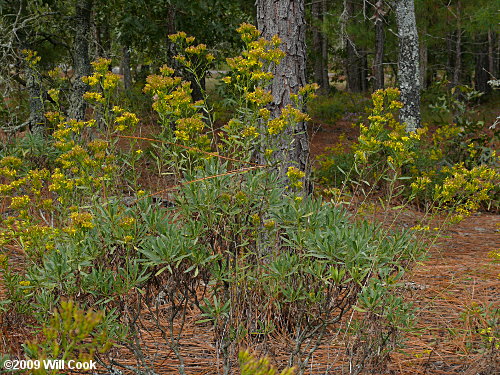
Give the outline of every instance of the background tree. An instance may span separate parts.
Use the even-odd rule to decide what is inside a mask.
[[[286,0],[277,2],[273,0],[257,0],[257,23],[263,37],[269,40],[276,34],[282,41],[281,49],[285,52],[285,56],[279,65],[275,66],[272,70],[274,76],[271,86],[271,91],[275,101],[270,105],[271,117],[276,118],[286,106],[293,104],[291,94],[297,94],[299,89],[306,84],[305,73],[306,60],[304,0]],[[309,145],[306,122],[300,122],[295,129],[287,129],[279,151],[274,153],[273,157],[276,161],[280,161],[280,174],[283,176],[289,166],[294,165],[302,171],[309,171]],[[285,138],[293,138],[292,148]]]
[[[310,26],[312,37],[311,55],[313,68],[314,80],[320,87],[319,92],[325,95],[329,93],[330,89],[328,73],[328,42],[327,35],[322,31],[325,25],[324,18],[327,11],[327,4],[326,0],[322,0],[320,1],[316,1],[311,4],[311,24]]]
[[[91,27],[91,19],[93,0],[76,0],[75,5],[75,15],[74,19],[75,31],[73,46],[73,63],[74,77],[70,108],[69,109],[69,116],[78,120],[83,120],[85,116],[86,105],[83,99],[83,95],[88,89],[87,85],[82,81],[82,77],[90,75],[91,69],[89,51],[89,42]]]
[[[374,5],[374,14],[373,19],[375,26],[375,54],[373,64],[374,86],[374,90],[383,89],[384,87],[384,64],[383,66],[384,56],[385,35],[384,26],[384,17],[385,13],[384,8],[384,4],[382,0],[378,0]]]
[[[403,106],[400,112],[400,121],[406,124],[406,131],[411,132],[420,127],[420,81],[418,33],[416,25],[414,4],[414,0],[396,0],[395,5],[396,21],[397,19],[399,44],[398,75],[399,84]]]
[[[345,37],[346,54],[345,65],[347,89],[351,92],[359,92],[366,91],[367,87],[367,53],[362,49],[357,41],[361,37],[361,33],[356,33],[357,29],[363,22],[363,11],[361,15],[357,15],[360,9],[362,10],[364,5],[364,1],[361,3],[355,0],[344,0],[343,18],[346,25],[344,39]],[[361,24],[359,21],[361,16]]]

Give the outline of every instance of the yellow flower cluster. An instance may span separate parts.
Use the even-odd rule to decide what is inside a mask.
[[[98,91],[102,90],[109,91],[117,87],[120,77],[116,74],[109,71],[108,68],[111,63],[110,59],[101,58],[91,63],[94,69],[94,73],[90,76],[82,77],[82,81],[92,87],[97,89]]]
[[[36,51],[31,50],[27,49],[23,49],[22,52],[26,61],[29,65],[30,67],[34,68],[38,63],[41,59],[41,58]]]
[[[135,222],[135,218],[131,217],[125,217],[120,220],[119,225],[121,227],[124,229],[130,229],[134,226]]]
[[[201,63],[211,63],[215,58],[213,54],[209,53],[205,44],[192,45],[195,40],[195,37],[189,36],[189,38],[185,32],[179,32],[175,34],[172,34],[168,36],[171,41],[177,45],[179,50],[183,50],[190,57],[186,58],[186,56],[180,54],[174,57],[177,61],[183,65],[188,68],[192,68],[196,69]],[[193,58],[197,58],[197,61],[193,62]]]
[[[296,94],[291,94],[291,98],[294,103],[299,106],[303,106],[306,101],[315,98],[316,96],[315,92],[319,89],[319,85],[316,83],[310,83],[312,84],[307,84],[299,89],[298,93]]]
[[[421,176],[417,177],[415,181],[411,183],[412,193],[415,194],[421,191],[425,190],[426,187],[432,182],[429,176]]]
[[[105,103],[105,99],[101,93],[95,92],[86,92],[85,94],[84,92],[83,98],[90,103],[95,105],[98,104],[104,105]]]
[[[138,123],[139,121],[138,117],[133,113],[126,111],[122,110],[118,110],[118,107],[114,106],[114,112],[120,113],[119,114],[115,119],[115,130],[119,132],[122,132],[128,129],[129,129],[133,130]]]
[[[49,89],[47,92],[52,100],[56,103],[59,103],[59,100],[60,90],[56,89]]]
[[[239,56],[232,58],[227,58],[226,61],[232,72],[231,76],[224,77],[222,81],[227,84],[231,84],[240,91],[243,96],[255,86],[264,86],[272,81],[273,75],[269,70],[270,64],[278,64],[284,58],[285,54],[282,50],[278,48],[281,43],[280,39],[276,35],[269,41],[260,37],[260,32],[252,25],[244,23],[237,30],[240,34],[246,46],[246,50]]]
[[[257,39],[260,35],[260,33],[255,26],[248,23],[242,23],[236,30],[240,35],[242,40],[246,43],[248,43],[252,41]]]
[[[20,210],[21,209],[27,208],[31,201],[30,197],[26,195],[21,195],[23,196],[12,197],[10,207],[12,209]]]
[[[177,43],[186,40],[187,36],[187,35],[185,32],[181,31],[180,32],[173,34],[168,35],[168,37],[172,42]],[[194,40],[193,38],[192,40]]]
[[[172,122],[179,118],[186,118],[191,116],[198,112],[194,103],[192,102],[190,82],[185,82],[179,77],[174,77],[159,75],[152,75],[147,77],[144,92],[152,95],[154,100],[153,109],[159,113],[165,127],[170,127]],[[164,68],[163,71],[167,74],[172,74],[169,69]]]
[[[98,58],[98,59],[92,62],[91,63],[92,66],[95,72],[95,73],[104,74],[108,71],[109,67],[111,64],[111,59],[103,58]]]
[[[292,167],[288,167],[286,174],[289,180],[291,186],[297,189],[301,189],[303,185],[302,179],[305,177],[305,172],[302,171],[295,167],[291,166]]]
[[[83,229],[90,229],[94,227],[94,225],[92,221],[93,217],[90,213],[86,212],[72,212],[70,215],[71,222],[74,228]]]
[[[245,93],[245,96],[247,100],[258,105],[259,106],[264,106],[272,102],[273,101],[273,97],[270,91],[268,90],[264,90],[264,89],[260,87],[256,87],[254,91]]]
[[[181,118],[176,121],[176,129],[174,132],[177,138],[185,142],[191,141],[197,138],[204,129],[205,125],[203,121],[198,117],[189,117],[187,118]]]
[[[65,117],[59,112],[55,111],[47,112],[45,114],[46,119],[53,125],[56,125],[62,122],[63,122]]]
[[[363,163],[372,162],[371,157],[380,157],[380,155],[384,155],[388,164],[394,168],[399,168],[406,163],[411,162],[415,156],[414,150],[421,136],[426,130],[420,129],[407,135],[404,125],[399,123],[395,117],[395,111],[401,108],[402,104],[397,99],[399,96],[399,91],[393,88],[389,88],[384,90],[378,90],[372,94],[372,100],[373,106],[371,114],[368,118],[369,122],[368,126],[360,124],[360,135],[358,139],[358,144],[354,145],[355,156],[357,160]]]
[[[477,210],[481,202],[489,201],[490,197],[489,194],[492,189],[500,184],[500,173],[486,165],[477,166],[469,170],[465,167],[463,163],[453,165],[451,168],[444,167],[442,172],[449,173],[449,177],[446,177],[442,184],[435,187],[434,199],[442,204],[448,205],[454,208],[457,213],[458,221],[467,216],[473,211]]]
[[[109,152],[110,142],[102,139],[95,139],[87,144],[81,141],[81,136],[86,129],[96,125],[96,120],[80,121],[72,119],[67,120],[59,111],[46,113],[47,118],[54,128],[50,141],[58,151],[59,155],[56,160],[56,167],[51,171],[40,169],[23,170],[23,161],[11,155],[0,160],[0,172],[3,176],[0,186],[0,195],[10,203],[10,208],[14,213],[3,221],[0,231],[0,244],[12,243],[21,247],[31,256],[40,256],[44,252],[55,248],[56,240],[61,234],[61,227],[64,233],[73,234],[93,228],[92,214],[85,212],[79,212],[78,206],[88,203],[87,198],[112,179],[117,167],[114,156]],[[97,71],[86,80],[93,85],[95,79],[100,86],[96,91],[85,94],[85,98],[101,105],[109,103],[110,91],[118,84],[118,77],[108,72],[109,60],[99,60],[93,64]],[[108,111],[110,123],[115,123],[119,130],[137,124],[138,120],[135,115],[116,106]],[[57,219],[60,214],[66,215],[71,210],[70,225],[63,227],[65,222]],[[48,93],[55,99],[59,94],[56,89]]]
[[[259,134],[260,134],[255,126],[248,126],[250,127],[245,127],[241,133],[243,137],[251,137],[253,138],[259,136]]]
[[[271,120],[267,123],[268,133],[271,135],[275,135],[280,134],[284,131],[286,127],[292,126],[301,122],[310,120],[310,118],[304,113],[290,105],[288,105],[282,109],[280,116],[276,118]]]

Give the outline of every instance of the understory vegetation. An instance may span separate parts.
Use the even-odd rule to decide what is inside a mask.
[[[415,309],[403,296],[405,273],[425,258],[426,251],[443,227],[481,209],[497,212],[499,208],[498,156],[495,152],[498,128],[484,135],[481,124],[469,117],[469,105],[477,93],[462,86],[460,98],[443,88],[433,110],[453,116],[453,123],[432,124],[408,134],[396,115],[401,106],[397,89],[378,90],[372,95],[367,117],[359,121],[359,136],[348,146],[340,144],[321,157],[314,175],[321,188],[311,195],[304,194],[305,172],[293,166],[286,169],[286,184],[282,183],[273,154],[279,151],[288,129],[310,118],[303,110],[308,102],[312,110],[355,111],[356,107],[340,106],[337,110],[313,100],[318,85],[303,86],[277,118],[271,118],[268,106],[272,101],[269,67],[283,59],[279,38],[265,41],[249,23],[238,29],[245,46],[241,56],[226,59],[229,70],[218,82],[218,93],[232,109],[228,121],[220,121],[206,90],[201,100],[193,101],[191,84],[178,76],[180,68],[196,77],[210,67],[214,58],[207,48],[182,32],[169,36],[176,46],[178,67],[162,66],[157,74],[148,76],[141,95],[151,102],[156,123],[148,134],[140,134],[142,118],[126,105],[133,100],[122,91],[120,77],[109,71],[109,59],[95,60],[92,74],[83,79],[91,89],[83,96],[92,109],[84,122],[66,118],[63,111],[68,104],[64,94],[64,76],[56,70],[50,73],[60,85],[49,90],[51,110],[45,114],[51,126],[42,134],[26,134],[2,145],[0,164],[2,207],[0,271],[7,298],[0,305],[2,320],[14,326],[29,325],[31,334],[23,344],[23,356],[35,359],[95,360],[110,373],[117,370],[139,374],[157,374],[168,352],[174,358],[178,373],[188,375],[193,354],[186,342],[186,331],[196,329],[212,341],[215,353],[207,353],[218,373],[228,374],[239,366],[242,374],[278,374],[305,374],[319,348],[332,340],[348,374],[385,372],[392,352],[404,348],[404,333],[413,329]],[[498,310],[489,309],[463,317],[477,326],[485,356],[499,350]],[[395,225],[399,212],[411,205],[426,214],[418,225],[406,228]],[[395,214],[376,221],[364,214],[372,204]],[[27,61],[36,69],[38,61],[35,53],[27,53]],[[33,373],[56,374],[57,370],[38,369]],[[155,190],[154,178],[164,187]]]

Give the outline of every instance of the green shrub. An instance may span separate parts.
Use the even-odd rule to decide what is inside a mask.
[[[391,332],[406,325],[412,312],[392,295],[405,270],[423,255],[423,248],[411,231],[388,231],[380,225],[357,219],[332,203],[301,194],[305,173],[290,165],[286,172],[288,187],[282,184],[274,165],[254,164],[251,157],[258,151],[264,151],[266,163],[285,141],[284,130],[308,118],[300,110],[315,86],[305,86],[293,97],[295,104],[287,107],[273,120],[266,106],[273,98],[266,88],[272,78],[266,68],[283,57],[278,40],[265,41],[253,26],[245,24],[238,29],[247,46],[242,56],[227,60],[232,71],[222,80],[233,92],[237,109],[233,118],[215,133],[213,118],[205,100],[193,104],[190,85],[174,75],[171,68],[162,66],[160,74],[148,77],[145,91],[151,94],[162,131],[158,138],[157,159],[178,184],[169,188],[169,207],[154,203],[151,195],[141,190],[136,179],[124,178],[122,167],[136,171],[139,159],[151,154],[134,151],[119,153],[116,149],[116,138],[137,124],[139,119],[116,102],[117,77],[107,71],[108,60],[94,62],[95,72],[84,80],[92,87],[85,97],[94,107],[95,118],[85,121],[66,120],[59,111],[46,114],[55,130],[47,140],[58,153],[54,164],[44,169],[23,169],[21,159],[6,155],[2,160],[3,182],[0,191],[11,212],[0,228],[1,245],[16,246],[24,255],[24,268],[15,272],[10,269],[8,255],[3,253],[1,272],[9,284],[9,302],[3,313],[22,312],[32,317],[40,328],[52,315],[50,335],[66,322],[71,326],[85,320],[79,309],[96,309],[103,315],[89,317],[86,334],[95,329],[105,333],[106,340],[129,349],[136,361],[135,366],[124,365],[114,349],[97,357],[105,368],[124,367],[143,373],[154,372],[154,355],[149,352],[141,330],[152,325],[163,341],[155,343],[176,355],[179,374],[186,374],[186,350],[183,333],[190,311],[198,312],[198,324],[206,325],[216,345],[218,362],[227,374],[243,343],[254,345],[284,335],[291,339],[282,347],[300,375],[304,373],[310,360],[332,327],[338,327],[357,302],[364,313],[383,316]],[[214,56],[183,33],[170,36],[181,52],[176,59],[194,74],[211,62]],[[377,350],[386,352],[400,345],[399,337],[393,333],[388,347],[383,340],[375,343]],[[271,371],[265,363],[249,359],[246,371]],[[36,346],[27,346],[29,352],[54,350],[48,341]],[[123,185],[135,191],[131,202],[123,197]],[[100,123],[94,138],[88,141],[85,133]],[[62,303],[65,299],[75,301],[79,308]],[[75,321],[64,319],[72,310]],[[260,150],[262,138],[269,149]],[[375,152],[359,149],[372,158]],[[52,313],[60,305],[59,313]]]
[[[456,107],[463,111],[455,115],[461,119],[459,123],[450,125],[445,124],[432,131],[428,128],[419,129],[414,133],[406,134],[404,128],[396,119],[396,112],[400,107],[397,90],[389,89],[375,92],[372,96],[373,106],[366,125],[361,123],[359,139],[347,151],[340,145],[331,149],[331,153],[322,155],[317,173],[321,183],[353,192],[366,196],[381,190],[385,192],[391,201],[396,198],[415,202],[419,205],[429,208],[453,208],[457,221],[479,208],[486,208],[494,211],[498,210],[500,201],[499,190],[500,175],[498,171],[498,157],[492,147],[498,136],[495,132],[492,139],[477,135],[484,123],[474,122],[468,118],[465,105],[456,99],[450,104],[448,99],[443,98],[439,107],[441,111]]]

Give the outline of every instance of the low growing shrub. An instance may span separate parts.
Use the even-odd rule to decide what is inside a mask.
[[[253,26],[245,24],[238,29],[246,46],[242,56],[227,60],[232,71],[222,79],[234,95],[238,108],[234,117],[217,132],[205,100],[193,104],[190,86],[165,66],[158,75],[148,77],[145,91],[152,96],[162,129],[155,152],[177,184],[160,192],[146,193],[135,181],[128,180],[120,168],[136,169],[140,158],[149,156],[135,150],[119,151],[116,144],[119,135],[138,124],[138,118],[114,101],[118,78],[106,70],[108,60],[94,62],[95,73],[85,79],[92,89],[84,96],[94,107],[94,117],[87,121],[66,120],[59,110],[46,114],[55,130],[48,138],[51,150],[58,150],[53,167],[24,169],[22,158],[9,155],[2,158],[2,198],[9,211],[0,231],[2,250],[0,273],[7,284],[9,303],[2,306],[4,314],[23,314],[33,319],[47,340],[27,343],[26,354],[65,357],[50,340],[58,330],[61,343],[68,339],[110,371],[117,368],[153,375],[158,364],[156,352],[148,348],[146,335],[156,333],[156,350],[174,353],[179,374],[186,374],[190,357],[183,333],[192,314],[197,315],[197,324],[212,334],[218,372],[228,374],[236,364],[237,353],[244,347],[253,346],[268,352],[276,337],[287,337],[280,350],[288,357],[288,366],[294,366],[303,375],[317,349],[323,344],[332,327],[338,329],[355,306],[361,312],[383,320],[370,347],[382,352],[376,363],[387,361],[386,353],[402,344],[396,331],[410,326],[411,309],[393,294],[406,269],[423,255],[423,244],[415,239],[418,234],[407,230],[389,231],[380,225],[355,218],[344,209],[302,193],[305,173],[292,165],[286,170],[287,186],[283,185],[270,155],[291,139],[282,136],[285,130],[308,118],[300,109],[316,87],[304,86],[294,98],[295,104],[285,107],[277,118],[272,119],[266,106],[273,98],[266,88],[272,77],[266,69],[283,57],[278,38],[266,42]],[[181,52],[175,59],[194,74],[213,60],[205,45],[194,45],[194,39],[180,33],[170,36]],[[242,356],[244,372],[273,373],[265,361],[258,361]],[[385,147],[393,165],[405,166],[399,161],[390,132]],[[22,255],[24,266],[13,271],[10,248]],[[124,198],[124,183],[135,192],[131,202]],[[265,164],[255,164],[252,156],[262,150]],[[101,352],[95,351],[94,339],[106,344]],[[371,149],[358,149],[368,157],[376,157]],[[98,315],[83,315],[82,309],[99,311]],[[357,333],[361,338],[367,331],[361,326]],[[133,366],[123,358],[134,358]],[[153,202],[161,194],[160,203]]]

